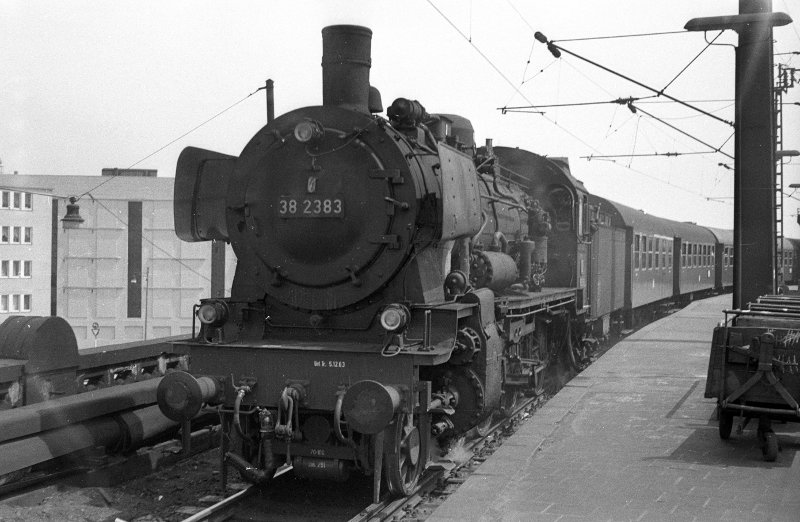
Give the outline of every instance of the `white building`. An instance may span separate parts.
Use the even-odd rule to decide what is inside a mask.
[[[173,178],[156,178],[155,171],[104,169],[104,176],[56,176],[0,175],[0,322],[10,315],[60,315],[72,325],[80,348],[99,345],[185,334],[192,330],[193,304],[210,295],[229,295],[236,258],[228,247],[207,242],[187,243],[176,238],[173,221]],[[84,220],[77,228],[65,229],[62,223],[69,197],[77,197],[80,215]]]

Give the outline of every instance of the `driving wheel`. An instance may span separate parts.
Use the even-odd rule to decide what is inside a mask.
[[[417,419],[412,415],[405,413],[399,413],[387,429],[387,434],[384,445],[384,471],[389,493],[394,496],[406,496],[412,493],[417,483],[425,461],[421,453],[421,442]]]

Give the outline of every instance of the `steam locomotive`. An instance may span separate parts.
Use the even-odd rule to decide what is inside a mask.
[[[166,417],[187,422],[206,404],[218,406],[222,421],[223,482],[230,465],[249,481],[261,483],[290,468],[299,476],[344,480],[353,470],[373,476],[376,497],[383,483],[395,495],[410,494],[439,443],[486,426],[495,412],[510,411],[521,396],[541,393],[546,370],[557,363],[579,370],[593,344],[593,335],[629,317],[638,306],[721,286],[723,241],[707,229],[649,217],[591,194],[570,174],[567,162],[518,149],[476,145],[469,120],[454,114],[429,114],[418,101],[400,98],[383,112],[379,92],[369,84],[371,30],[348,25],[323,28],[323,105],[297,109],[268,122],[236,157],[190,147],[179,157],[175,183],[175,230],[184,241],[229,241],[238,259],[230,297],[204,299],[195,309],[200,331],[180,346],[190,351],[190,371],[169,373],[158,387],[159,404]]]

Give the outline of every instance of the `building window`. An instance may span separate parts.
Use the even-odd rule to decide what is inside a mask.
[[[32,294],[4,294],[0,296],[0,313],[19,312],[31,312]]]
[[[12,234],[11,243],[15,244],[19,244],[21,240],[21,231],[22,233],[21,227],[13,227],[12,230]]]
[[[28,260],[27,260],[23,262],[23,277],[27,278],[31,278],[32,276],[32,261]]]
[[[32,210],[32,194],[25,192],[7,191],[0,191],[0,208],[6,209],[27,210]]]
[[[24,227],[24,231],[23,242],[25,244],[31,244],[32,242],[32,227]]]
[[[0,262],[0,277],[6,278],[9,277],[9,261],[7,260],[3,260],[1,261]]]

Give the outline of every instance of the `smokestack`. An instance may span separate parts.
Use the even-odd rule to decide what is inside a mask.
[[[369,71],[371,64],[371,43],[372,31],[365,27],[350,25],[337,25],[323,28],[323,55],[322,59],[323,79],[323,106],[333,105],[355,110],[369,114],[369,95],[370,91],[369,78]]]

